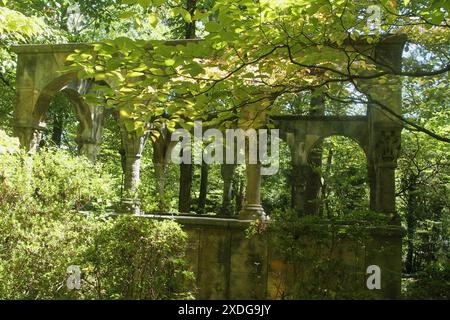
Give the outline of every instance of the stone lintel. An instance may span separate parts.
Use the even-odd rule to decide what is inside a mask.
[[[229,229],[244,229],[248,228],[250,224],[253,220],[243,220],[232,218],[223,218],[215,216],[207,217],[208,216],[190,215],[183,215],[157,214],[143,214],[142,217],[159,220],[173,220],[185,226],[194,227],[207,227]]]
[[[94,43],[68,43],[64,44],[32,44],[20,45],[12,46],[12,50],[16,53],[20,54],[29,53],[58,53],[71,52],[77,49],[83,49],[91,47]],[[388,44],[404,44],[407,40],[407,36],[404,34],[387,34],[389,35],[384,35],[382,39],[377,43],[381,45]],[[177,45],[182,44],[195,43],[203,40],[201,39],[183,39],[177,40],[160,40],[158,41],[163,42],[167,45]],[[361,46],[365,46],[369,45],[366,39],[358,39],[354,40],[349,38],[344,41],[345,45],[355,46],[356,45]],[[149,41],[149,43],[157,43],[158,39],[153,41]]]
[[[92,47],[95,43],[65,43],[63,44],[28,44],[12,46],[13,51],[18,54],[27,54],[29,53],[34,54],[43,53],[41,54],[50,53],[68,53],[72,52],[77,49],[88,49]],[[167,45],[177,45],[181,44],[194,43],[199,41],[199,39],[192,39],[186,40],[180,39],[182,40],[174,40],[160,41]],[[156,41],[149,41],[149,44],[158,42]]]
[[[360,115],[352,116],[332,116],[322,115],[318,116],[304,115],[292,114],[288,114],[286,115],[281,115],[273,116],[270,118],[274,120],[293,121],[367,121],[369,117]]]

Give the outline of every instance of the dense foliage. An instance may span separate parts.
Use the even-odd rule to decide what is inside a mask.
[[[188,298],[192,289],[192,274],[188,271],[184,258],[186,242],[186,235],[176,223],[169,221],[142,220],[131,216],[112,216],[104,211],[115,202],[115,185],[110,176],[99,166],[94,166],[86,159],[71,156],[67,152],[54,150],[42,151],[32,158],[18,149],[17,140],[10,138],[0,131],[0,275],[0,298],[5,299],[149,299]],[[78,266],[81,272],[81,290],[69,290],[66,284],[69,276],[68,271],[69,266]],[[97,213],[80,213],[87,210]]]
[[[412,298],[448,298],[450,261],[450,117],[449,62],[450,36],[449,19],[450,1],[440,0],[365,1],[321,0],[232,1],[224,0],[0,0],[0,298],[169,298],[189,296],[191,276],[182,261],[186,235],[172,222],[137,221],[130,217],[110,218],[103,213],[118,206],[122,193],[122,162],[118,124],[114,111],[127,120],[127,130],[142,132],[152,124],[151,136],[143,153],[139,194],[143,212],[178,211],[182,167],[169,163],[162,178],[156,173],[154,144],[164,128],[191,127],[193,119],[203,119],[207,125],[222,128],[237,126],[240,112],[259,106],[269,116],[283,114],[312,114],[311,97],[319,94],[325,98],[322,112],[326,115],[366,115],[369,108],[386,109],[384,105],[364,89],[364,79],[382,85],[388,76],[399,76],[403,83],[403,114],[394,114],[403,125],[402,149],[397,168],[397,209],[406,233],[403,246],[404,296]],[[102,147],[95,166],[77,156],[77,120],[70,100],[60,92],[52,99],[41,141],[42,151],[32,156],[19,151],[11,125],[14,101],[16,56],[11,49],[13,44],[94,42],[93,52],[76,52],[69,58],[68,67],[83,77],[95,79],[102,95],[86,95],[85,102],[106,105],[111,113],[106,117]],[[303,258],[293,235],[322,218],[339,220],[367,212],[369,195],[365,154],[356,143],[341,137],[329,137],[320,144],[321,161],[310,165],[320,176],[319,216],[300,221],[289,212],[293,171],[289,147],[282,145],[279,174],[263,178],[262,201],[267,213],[274,213],[273,221],[282,221],[273,231],[279,232],[278,247],[291,259]],[[222,212],[223,181],[220,166],[193,165],[191,173],[189,212],[213,214]],[[364,53],[346,45],[346,41],[359,41],[371,48],[388,34],[405,34],[408,39],[404,52],[402,69],[376,74]],[[235,169],[229,213],[237,214],[245,197],[245,174],[242,165]],[[81,265],[82,290],[68,291],[65,284],[68,265]],[[319,282],[307,291],[307,298],[342,298],[338,285],[327,293]],[[372,4],[381,8],[380,26],[374,27],[367,22],[374,11],[367,10]],[[336,267],[326,257],[311,268],[324,274]],[[162,40],[202,38],[185,46],[166,43]],[[330,233],[326,233],[324,246],[330,246]]]

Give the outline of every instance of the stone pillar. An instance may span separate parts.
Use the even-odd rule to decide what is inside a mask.
[[[247,181],[246,194],[246,198],[244,206],[239,214],[239,219],[248,220],[260,218],[264,218],[265,214],[264,210],[261,204],[261,199],[260,194],[261,190],[261,163],[253,164],[246,163],[246,175]]]
[[[136,192],[140,181],[140,169],[141,157],[147,138],[148,134],[140,134],[135,131],[131,132],[127,132],[125,128],[121,127],[122,135],[123,166],[124,174],[124,181],[123,190],[124,190],[122,198],[123,210],[128,213],[140,214],[139,202],[136,196]]]
[[[104,124],[104,107],[89,107],[88,119],[84,118],[79,119],[80,122],[79,127],[77,141],[79,154],[87,157],[91,162],[95,163],[98,154],[100,150],[100,146],[102,141],[103,128]]]
[[[375,208],[376,211],[395,214],[395,176],[396,162],[399,154],[401,137],[399,128],[387,127],[389,128],[379,128],[374,133],[377,137],[377,141],[375,145]]]
[[[161,123],[161,126],[153,128],[158,130],[158,134],[157,137],[152,139],[153,143],[153,153],[152,157],[154,169],[155,179],[158,201],[158,208],[160,212],[165,212],[168,208],[165,197],[165,190],[167,175],[167,169],[171,151],[175,142],[171,142],[170,133],[165,125]]]
[[[32,55],[24,54],[18,56],[18,59],[16,73],[16,87],[14,111],[14,122],[13,120],[14,133],[19,139],[21,147],[28,151],[34,152],[37,148],[40,138],[40,130],[44,128],[40,125],[40,116],[34,112],[35,106],[40,94],[40,88],[37,88],[35,81],[36,75],[36,60]]]
[[[105,107],[87,103],[82,96],[89,93],[94,94],[101,94],[92,90],[94,83],[92,80],[81,79],[72,81],[65,86],[62,91],[70,100],[75,109],[75,113],[79,123],[77,135],[78,150],[79,154],[87,157],[90,161],[94,163],[99,152],[101,143],[105,116]]]
[[[380,212],[390,213],[395,214],[395,172],[396,166],[391,163],[381,163],[377,169],[377,178],[376,193],[377,197],[376,202],[376,210]]]
[[[221,213],[223,215],[232,215],[231,204],[232,200],[232,196],[233,178],[236,166],[235,164],[222,164],[221,167],[221,175],[224,183],[223,192],[222,204]]]
[[[125,156],[124,190],[131,192],[135,192],[137,188],[140,181],[140,162],[141,154],[132,154],[126,153]]]
[[[100,149],[100,141],[98,141],[87,139],[77,139],[78,147],[78,151],[80,155],[84,155],[87,158],[93,163],[95,163],[98,154]]]
[[[376,198],[376,180],[377,182],[376,176],[376,172],[374,163],[373,159],[369,157],[368,159],[367,157],[367,166],[368,180],[370,196],[369,203],[370,210],[374,210],[375,211],[377,201]]]
[[[308,156],[308,163],[305,167],[305,171],[306,184],[304,193],[305,197],[304,210],[306,215],[319,215],[320,201],[322,190],[321,172],[316,168],[321,168],[323,151],[322,142],[314,144]],[[309,114],[312,116],[323,116],[325,111],[325,96],[317,89],[312,91],[312,95],[310,103],[310,109]]]
[[[17,123],[13,124],[14,128],[14,134],[18,137],[21,147],[30,153],[34,153],[37,149],[41,138],[41,134],[45,127],[44,125],[37,125],[35,126],[31,124],[20,124]]]
[[[391,112],[400,115],[402,114],[402,100],[401,79],[393,74],[385,77],[359,81],[359,86],[365,92],[372,103],[368,105],[368,113],[370,129],[368,160],[368,169],[371,192],[371,209],[377,211],[395,215],[395,171],[397,158],[399,153],[401,136],[402,124]],[[401,70],[401,61],[403,48],[406,40],[405,36],[392,36],[382,41],[375,48],[373,54],[377,69],[375,72],[385,71],[389,72]]]
[[[248,145],[246,142],[245,154],[246,152],[246,174],[247,182],[245,203],[239,214],[239,219],[246,220],[258,219],[259,218],[265,219],[266,217],[264,210],[261,204],[261,198],[260,194],[261,190],[261,165],[259,155],[256,155],[256,163],[254,164],[250,163]],[[265,108],[271,103],[267,101],[264,101],[259,104],[248,105],[241,110],[240,128],[244,130],[252,129],[256,130],[264,126],[265,118]]]
[[[307,182],[307,171],[308,173],[307,155],[305,150],[305,143],[306,137],[304,133],[298,130],[296,132],[287,135],[287,143],[289,146],[291,154],[291,164],[292,168],[291,177],[291,208],[300,216],[305,215],[305,209],[306,197],[305,193]]]
[[[304,215],[305,201],[306,178],[305,173],[308,166],[300,164],[295,161],[290,162],[292,166],[291,179],[291,205],[292,209],[300,215]]]

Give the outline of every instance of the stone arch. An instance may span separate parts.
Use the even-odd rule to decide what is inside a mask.
[[[307,149],[306,150],[307,154],[307,158],[308,158],[312,150],[319,144],[325,140],[329,138],[336,137],[341,137],[346,138],[358,145],[359,147],[363,152],[365,156],[366,162],[367,162],[369,157],[368,142],[367,140],[360,136],[343,134],[339,133],[331,133],[333,134],[324,135],[317,137],[314,141],[309,144]]]
[[[68,74],[56,78],[45,86],[38,97],[33,111],[32,118],[34,122],[40,124],[45,121],[45,116],[49,109],[51,101],[58,92],[62,93],[68,98],[72,105],[74,113],[78,121],[78,129],[76,141],[78,145],[79,153],[85,156],[93,162],[94,162],[98,153],[102,138],[104,119],[104,107],[95,105],[89,104],[82,98],[82,95],[89,93],[92,89],[94,82],[93,80],[87,80],[83,79],[79,80],[72,74]]]
[[[361,139],[358,139],[341,134],[331,134],[333,135],[324,136],[320,138],[313,144],[308,152],[308,166],[316,166],[318,161],[322,170],[318,171],[313,168],[310,170],[311,176],[306,175],[307,179],[305,191],[305,211],[320,213],[324,209],[322,199],[324,199],[324,192],[326,192],[327,184],[324,184],[324,180],[327,174],[327,170],[332,169],[333,171],[336,164],[335,159],[331,162],[327,162],[336,156],[331,158],[329,153],[326,153],[323,144],[327,139],[334,138],[343,138],[344,145],[349,143],[352,147],[352,150],[362,153],[363,157],[361,164],[363,165],[364,176],[364,182],[361,184],[368,188],[367,189],[369,198],[364,200],[364,206],[358,208],[363,209],[369,209],[370,205],[370,195],[372,192],[370,181],[369,164],[369,155],[367,147],[362,144]],[[353,168],[348,168],[349,172],[347,171],[345,177],[349,173],[353,174],[359,171],[353,171]],[[349,160],[355,152],[351,154],[347,154]],[[341,162],[346,160],[341,158],[340,161]],[[339,191],[340,187],[334,190]],[[312,158],[316,155],[317,159]],[[319,182],[313,180],[316,178]],[[360,194],[356,192],[355,196]]]
[[[280,130],[280,138],[289,145],[291,153],[292,176],[291,193],[291,204],[293,209],[297,211],[300,215],[313,212],[317,212],[317,206],[308,206],[316,197],[319,192],[318,185],[319,177],[315,176],[308,160],[314,147],[326,138],[334,136],[342,136],[350,139],[358,144],[362,148],[367,160],[370,154],[369,145],[370,132],[369,125],[370,122],[367,116],[311,116],[286,115],[273,118],[275,124]]]
[[[39,91],[33,110],[32,115],[34,120],[38,122],[42,122],[44,116],[47,112],[51,101],[58,92],[63,91],[66,86],[72,81],[76,81],[76,77],[72,74],[67,74],[61,76],[54,79],[48,83]]]
[[[368,117],[364,116],[308,116],[286,115],[284,116],[278,116],[273,118],[275,125],[280,129],[280,138],[286,142],[291,147],[293,160],[301,163],[306,164],[310,152],[314,145],[319,141],[331,136],[344,136],[354,140],[361,146],[367,155],[369,151],[369,138],[370,134]]]

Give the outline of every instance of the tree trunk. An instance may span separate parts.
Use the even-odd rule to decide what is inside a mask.
[[[192,19],[191,22],[186,22],[185,27],[185,38],[188,39],[194,39],[196,36],[196,31],[195,20],[193,20],[194,15],[196,7],[196,0],[187,0],[186,6],[186,10],[190,13]]]
[[[235,164],[221,164],[221,174],[224,184],[223,188],[223,192],[221,212],[222,215],[233,215],[232,206],[232,197],[233,183],[233,179],[234,173],[236,166]]]
[[[180,164],[180,172],[179,205],[179,212],[184,213],[190,213],[190,199],[192,186],[193,164]]]
[[[198,200],[198,213],[203,214],[205,213],[205,209],[207,193],[208,181],[209,165],[204,162],[202,162],[201,169],[201,173],[200,190]]]
[[[417,205],[417,198],[415,194],[416,187],[414,182],[408,187],[407,204],[406,220],[407,244],[407,252],[405,260],[405,269],[406,273],[410,274],[415,272],[414,257],[415,252],[414,243],[414,238],[416,226],[416,218],[415,209]],[[415,177],[410,177],[414,180],[415,180]]]
[[[61,147],[63,130],[64,120],[64,113],[61,111],[59,111],[53,114],[53,123],[52,140],[57,147]]]
[[[170,135],[167,129],[164,126],[159,132],[159,136],[153,143],[153,159],[155,179],[158,201],[158,208],[160,212],[167,212],[168,206],[166,200],[165,188],[166,184],[167,174],[167,166],[168,162],[166,158],[168,146],[170,142]]]

